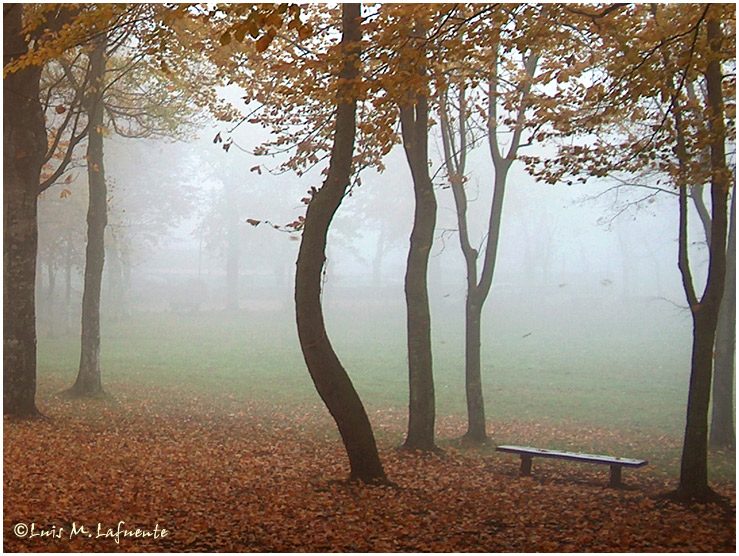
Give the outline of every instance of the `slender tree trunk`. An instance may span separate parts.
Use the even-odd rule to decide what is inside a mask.
[[[54,337],[55,333],[54,328],[56,314],[55,309],[55,297],[56,275],[56,270],[50,257],[46,265],[48,277],[48,290],[46,295],[48,316],[48,333],[49,337]]]
[[[3,86],[4,95],[3,126],[4,142],[3,209],[3,239],[4,247],[3,280],[4,318],[3,413],[24,418],[40,415],[35,405],[36,371],[35,286],[37,250],[37,200],[42,162],[47,148],[47,140],[43,110],[39,101],[40,66],[29,66],[4,77]],[[4,22],[4,65],[26,53],[28,48],[22,26],[23,4],[7,4],[3,6]]]
[[[131,286],[131,267],[130,254],[127,246],[125,246],[120,252],[121,276],[122,283],[121,288],[121,311],[123,316],[127,318],[130,314],[129,297]]]
[[[378,453],[370,422],[360,399],[350,379],[333,349],[327,335],[321,303],[321,282],[328,230],[350,182],[355,133],[356,97],[354,91],[354,82],[358,76],[361,32],[359,20],[360,4],[343,4],[342,11],[344,62],[339,76],[342,81],[337,92],[336,127],[328,175],[321,189],[315,192],[307,210],[296,267],[295,301],[297,326],[302,352],[315,387],[336,422],[348,455],[352,479],[367,483],[386,482],[386,477]]]
[[[482,304],[477,303],[468,295],[466,306],[465,339],[465,381],[468,418],[468,429],[464,436],[466,440],[478,443],[484,443],[489,441],[486,430],[486,422],[484,401],[482,389],[481,366],[481,322]]]
[[[48,283],[47,297],[50,307],[51,307],[55,293],[56,275],[56,271],[53,263],[51,260],[46,263],[49,285]]]
[[[73,255],[73,245],[71,240],[67,238],[66,243],[65,268],[65,282],[64,313],[64,329],[66,334],[70,334],[72,322],[71,315],[71,299],[72,287],[71,283],[72,277]]]
[[[405,281],[405,293],[406,297],[409,374],[409,425],[404,447],[426,451],[437,450],[434,439],[435,417],[435,396],[432,363],[431,328],[428,292],[428,264],[435,226],[437,206],[432,182],[428,172],[428,109],[426,96],[418,94],[415,99],[415,104],[402,105],[400,109],[403,144],[412,175],[415,200],[414,222],[411,234]]]
[[[468,430],[464,436],[465,440],[477,443],[490,442],[486,430],[485,406],[482,388],[481,365],[481,318],[483,307],[492,286],[497,257],[502,219],[502,212],[508,173],[518,150],[530,86],[530,81],[525,82],[522,88],[517,120],[511,139],[508,152],[502,155],[497,136],[498,71],[496,54],[488,90],[488,143],[495,171],[493,193],[487,229],[487,237],[480,276],[478,281],[478,260],[480,253],[471,245],[467,217],[468,202],[464,186],[466,157],[468,147],[466,121],[468,115],[465,97],[467,85],[459,84],[459,101],[458,128],[455,132],[450,122],[445,92],[440,99],[441,131],[446,166],[455,202],[461,249],[466,263],[467,279],[467,297],[465,311],[465,379],[468,418]],[[525,68],[529,78],[533,77],[538,61],[538,56],[531,54],[525,59]]]
[[[735,197],[733,195],[730,212],[729,233],[727,249],[725,287],[717,324],[714,354],[712,392],[712,407],[709,445],[716,448],[735,448],[734,405],[735,345],[736,333],[736,262]],[[711,246],[711,215],[703,200],[703,185],[690,187],[690,196],[698,213],[705,232],[707,247]]]
[[[97,40],[90,58],[90,91],[86,107],[90,124],[88,136],[87,161],[89,188],[89,203],[87,217],[87,243],[82,304],[81,335],[81,352],[79,370],[76,382],[71,389],[72,394],[80,396],[93,396],[103,393],[101,377],[100,358],[100,311],[101,291],[105,253],[104,239],[107,220],[107,190],[105,180],[103,153],[103,103],[105,60],[107,37],[103,34]]]
[[[373,260],[372,274],[373,286],[378,289],[382,286],[382,261],[384,256],[385,240],[385,224],[383,219],[380,224],[380,228],[376,244],[375,254]]]
[[[716,333],[713,378],[712,405],[712,413],[709,442],[712,447],[721,448],[735,448],[736,438],[734,424],[734,389],[736,334],[736,210],[735,201],[737,195],[733,195],[731,205],[726,265],[726,275],[723,296]]]
[[[722,40],[721,23],[709,8],[706,20],[707,37],[712,56],[705,70],[708,109],[711,115],[709,121],[711,135],[709,140],[711,170],[711,233],[707,282],[702,297],[698,301],[693,284],[687,257],[687,194],[685,184],[680,186],[680,248],[679,265],[686,294],[693,315],[693,340],[686,423],[679,485],[675,497],[682,500],[709,500],[716,496],[708,485],[707,459],[708,421],[714,341],[726,274],[727,207],[728,193],[731,185],[730,174],[726,165],[725,143],[726,133],[722,92],[722,72],[718,58]],[[687,159],[679,107],[675,106],[675,114],[678,143],[676,151],[682,165]]]
[[[225,186],[225,190],[227,203],[227,231],[226,274],[226,310],[236,312],[239,310],[239,267],[240,253],[239,220],[237,204],[237,198],[238,192],[234,183],[229,181]]]
[[[107,256],[106,273],[107,277],[105,281],[104,297],[105,301],[104,306],[109,317],[116,321],[119,317],[120,313],[120,298],[122,287],[119,254],[114,234],[110,234],[106,243]]]
[[[709,499],[713,496],[708,484],[707,457],[708,415],[711,387],[712,356],[715,337],[716,318],[707,311],[702,316],[699,311],[693,313],[693,341],[691,361],[691,372],[685,433],[682,459],[679,491],[680,497],[687,500],[696,499]]]

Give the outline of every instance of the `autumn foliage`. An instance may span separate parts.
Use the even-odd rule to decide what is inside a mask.
[[[656,551],[733,551],[735,540],[734,512],[715,505],[684,507],[655,497],[673,482],[657,465],[623,473],[626,490],[607,489],[607,468],[535,460],[532,478],[518,477],[519,459],[491,451],[469,452],[447,446],[443,455],[421,455],[396,449],[404,435],[405,415],[398,411],[375,411],[369,416],[381,434],[380,449],[385,467],[397,486],[374,487],[344,483],[349,471],[345,454],[322,406],[286,408],[242,398],[216,396],[175,385],[158,392],[155,400],[135,384],[111,383],[118,401],[69,403],[50,395],[65,385],[61,378],[47,378],[39,401],[53,419],[25,422],[6,418],[4,428],[4,551],[176,551],[483,551],[487,552],[580,551],[629,552]],[[583,431],[511,422],[494,426],[496,434],[538,443],[555,438],[564,445]],[[168,529],[166,538],[96,538],[98,522],[104,529],[115,528],[122,519],[130,529]],[[18,538],[12,529],[19,522],[67,532],[60,539]],[[466,425],[462,419],[442,418],[439,424],[439,437],[458,438]],[[93,528],[93,536],[79,535],[69,539],[72,522]],[[723,483],[717,490],[734,500],[734,487]],[[590,436],[607,435],[610,431],[592,430]]]
[[[339,8],[286,4],[162,5],[92,4],[77,8],[33,8],[15,17],[12,35],[22,55],[4,64],[6,89],[33,101],[32,110],[16,110],[6,103],[5,179],[6,247],[6,272],[5,411],[34,419],[4,418],[4,551],[138,551],[549,552],[735,551],[735,483],[711,481],[724,504],[675,505],[662,495],[675,479],[658,465],[625,472],[625,490],[607,489],[607,468],[537,461],[533,477],[519,478],[517,459],[485,447],[473,449],[449,441],[462,435],[466,423],[454,416],[428,421],[429,453],[397,450],[408,422],[406,412],[378,408],[361,417],[377,459],[371,424],[377,435],[382,485],[348,481],[349,462],[323,405],[277,407],[258,397],[215,396],[172,381],[151,395],[137,381],[111,381],[116,399],[89,399],[74,404],[53,395],[65,386],[60,376],[44,376],[39,396],[46,418],[36,414],[36,345],[34,281],[37,243],[36,194],[64,175],[52,162],[56,146],[66,147],[65,165],[82,134],[62,132],[86,98],[81,89],[40,98],[41,64],[61,81],[90,40],[116,28],[135,28],[131,44],[144,45],[147,96],[171,110],[168,126],[175,127],[172,97],[234,123],[239,117],[216,93],[216,86],[241,85],[245,105],[259,105],[239,122],[266,127],[273,135],[254,155],[286,155],[273,170],[302,175],[341,149],[340,175],[326,168],[327,184],[302,199],[309,212],[283,227],[250,217],[245,223],[303,232],[303,242],[312,235],[311,214],[325,210],[313,253],[314,303],[298,316],[304,353],[325,339],[318,284],[325,275],[325,243],[330,220],[366,166],[383,169],[383,157],[402,140],[429,209],[418,268],[408,283],[424,288],[436,209],[427,143],[442,101],[458,95],[460,121],[477,119],[488,130],[493,161],[501,185],[514,159],[526,163],[530,172],[550,184],[629,173],[682,189],[680,255],[688,302],[701,329],[689,400],[682,490],[684,502],[709,499],[706,442],[713,341],[724,279],[727,200],[734,176],[724,149],[735,142],[735,10],[693,4],[667,13],[648,6],[386,4],[351,19],[358,30],[339,44]],[[713,228],[707,294],[699,299],[687,269],[687,187],[712,186]],[[608,438],[614,431],[507,421],[490,423],[480,410],[477,440],[510,438],[518,442],[567,448],[575,438]],[[465,239],[472,299],[478,302],[475,381],[480,384],[480,312],[493,278],[490,264],[476,279],[478,254]],[[103,121],[101,104],[98,124],[89,124],[100,145],[99,163],[88,157],[91,173],[102,173],[102,136],[112,130],[124,136],[146,127],[137,116],[133,128]],[[434,407],[428,293],[420,290],[427,373],[421,377]],[[347,389],[339,390],[336,372],[321,384],[310,373],[334,416],[347,408]],[[463,204],[464,163],[452,173],[449,161],[459,154],[446,136],[446,174]],[[553,160],[516,154],[521,142],[559,147]],[[646,431],[638,441],[658,447],[664,439]],[[235,141],[218,133],[213,141],[228,152]],[[498,149],[498,131],[512,134],[506,151]],[[488,252],[494,263],[497,229],[490,229]],[[123,107],[138,110],[143,100],[137,96]],[[492,214],[500,221],[502,189]],[[100,212],[105,214],[107,198],[103,181]],[[307,366],[326,371],[325,358]],[[328,194],[336,196],[327,209],[320,206]],[[113,534],[123,526],[137,536]],[[102,227],[98,272],[102,276]],[[444,450],[432,450],[436,434]],[[461,125],[460,145],[468,140]]]

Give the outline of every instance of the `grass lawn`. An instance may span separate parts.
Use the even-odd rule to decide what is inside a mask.
[[[524,316],[491,326],[483,345],[484,390],[490,434],[496,444],[530,444],[545,448],[577,450],[648,459],[650,472],[667,477],[677,477],[683,432],[690,343],[685,341],[684,323],[671,330],[647,330],[649,319],[600,324],[584,315],[566,327],[542,321],[526,322]],[[218,408],[226,399],[260,404],[276,416],[299,408],[304,412],[325,413],[302,360],[292,314],[270,311],[244,311],[236,315],[216,312],[187,315],[167,313],[140,313],[124,321],[104,324],[102,350],[103,382],[115,399],[118,385],[134,386],[154,401],[160,391],[175,391],[199,400],[204,406]],[[328,332],[371,417],[380,444],[401,445],[407,422],[407,371],[403,315],[365,311],[362,318],[330,309],[327,313]],[[438,443],[451,447],[463,433],[466,415],[463,376],[462,331],[446,321],[434,322],[434,368],[437,397]],[[39,339],[39,394],[53,394],[45,386],[47,376],[56,384],[73,383],[78,362],[79,339],[71,336]],[[712,480],[733,481],[735,474],[735,453],[711,452],[710,465]],[[328,413],[319,421],[322,435],[336,434]],[[492,447],[472,451],[488,456]]]

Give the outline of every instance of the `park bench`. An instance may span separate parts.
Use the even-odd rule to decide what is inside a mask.
[[[618,488],[622,485],[621,480],[621,471],[623,467],[640,467],[649,463],[645,460],[611,457],[613,456],[587,454],[553,450],[539,449],[530,447],[516,446],[498,446],[496,450],[502,452],[519,454],[521,458],[521,475],[526,476],[531,475],[532,458],[537,457],[553,458],[588,463],[601,464],[610,466],[610,478],[609,487]]]

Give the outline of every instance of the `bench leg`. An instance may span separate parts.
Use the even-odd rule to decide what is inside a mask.
[[[522,476],[531,476],[532,459],[534,459],[530,456],[521,454],[521,468],[520,472]]]
[[[621,474],[622,466],[618,465],[610,465],[610,479],[609,486],[613,488],[620,488],[622,485],[621,478]]]

